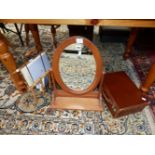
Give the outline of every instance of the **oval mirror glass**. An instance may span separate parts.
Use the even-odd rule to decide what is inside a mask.
[[[77,43],[73,43],[66,47],[61,54],[59,61],[59,70],[62,80],[66,86],[73,90],[78,91],[86,90],[93,82],[95,78],[96,72],[96,62],[94,56],[90,50],[83,44]]]

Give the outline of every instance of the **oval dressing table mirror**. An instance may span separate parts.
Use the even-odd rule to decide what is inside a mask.
[[[52,94],[53,96],[51,106],[51,108],[58,109],[86,110],[101,111],[103,110],[102,103],[102,98],[101,91],[103,79],[102,66],[102,59],[98,50],[92,42],[85,38],[77,36],[75,36],[67,39],[60,44],[55,51],[52,62],[52,69],[51,73],[54,89]]]

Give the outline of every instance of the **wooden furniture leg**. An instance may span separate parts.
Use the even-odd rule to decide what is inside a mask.
[[[129,58],[130,55],[132,51],[133,43],[134,43],[138,33],[138,28],[132,28],[130,34],[129,38],[128,39],[127,45],[123,56],[125,60],[126,59]]]
[[[25,91],[26,90],[26,86],[23,79],[22,78],[19,73],[15,72],[16,70],[16,64],[15,59],[14,59],[12,54],[10,52],[8,48],[8,45],[5,39],[3,39],[4,37],[0,32],[0,60],[9,72],[12,80],[14,84],[18,91],[19,90],[21,92]]]
[[[26,45],[29,46],[29,26],[30,25],[26,24],[23,26],[25,27],[26,39]]]
[[[17,33],[20,40],[22,46],[24,46],[24,43],[22,38],[20,29],[19,29],[17,24],[16,23],[14,24],[17,32],[15,33]],[[22,24],[21,26],[21,31],[22,29]]]
[[[141,90],[144,92],[148,92],[149,88],[153,83],[155,80],[155,62],[151,67],[145,80],[141,87]]]
[[[53,44],[56,49],[57,45],[57,42],[55,36],[56,38],[56,28],[58,28],[54,26],[56,25],[51,25],[51,31]]]
[[[35,43],[36,48],[38,52],[42,51],[42,47],[39,35],[39,33],[38,29],[37,24],[27,24],[26,28],[27,26],[28,28],[31,32],[33,36]]]

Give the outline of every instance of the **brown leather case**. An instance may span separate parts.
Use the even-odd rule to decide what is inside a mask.
[[[148,106],[148,104],[145,97],[143,97],[142,93],[135,85],[127,75],[126,73],[122,71],[122,72],[107,73],[104,78],[103,85],[103,97],[105,100],[109,109],[113,116],[114,117],[118,117],[133,113],[141,111],[147,104]]]

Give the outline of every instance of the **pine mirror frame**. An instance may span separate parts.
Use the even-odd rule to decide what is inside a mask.
[[[102,67],[103,69],[102,59],[100,55],[99,51],[95,45],[89,40],[86,38],[79,36],[73,36],[61,42],[56,49],[54,53],[52,61],[52,65],[53,75],[56,81],[60,86],[63,90],[69,93],[76,95],[82,95],[88,93],[92,91],[97,87],[100,82],[101,79],[103,75],[102,74]],[[59,66],[60,59],[61,55],[64,51],[65,48],[70,45],[76,43],[78,38],[82,38],[83,39],[83,43],[92,53],[94,57],[96,64],[96,72],[95,77],[93,81],[88,87],[87,89],[79,91],[74,90],[68,87],[63,81],[60,73]]]

